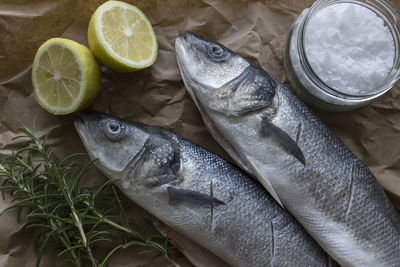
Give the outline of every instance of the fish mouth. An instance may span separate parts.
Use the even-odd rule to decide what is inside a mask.
[[[196,35],[188,31],[187,31],[183,34],[178,36],[175,41],[175,49],[177,56],[178,64],[182,67],[186,67],[186,65],[192,64],[196,64],[196,62],[191,62],[191,60],[193,61],[194,60],[201,61],[200,57],[197,50],[198,49],[197,45],[202,39]]]
[[[77,131],[81,138],[84,138],[86,135],[86,126],[83,114],[81,113],[83,112],[77,112],[74,119],[74,125]]]
[[[177,60],[180,68],[182,68],[183,63],[184,65],[185,60],[188,56],[188,55],[187,51],[192,48],[190,48],[186,39],[186,32],[184,35],[180,35],[176,38],[175,43],[175,51],[177,56]]]
[[[88,111],[84,111],[82,112],[78,112],[75,114],[74,123],[75,128],[77,131],[82,141],[82,142],[87,149],[91,157],[97,150],[97,148],[95,144],[90,140],[87,122],[87,117]]]
[[[201,76],[198,75],[199,71],[199,68],[203,68],[206,63],[206,57],[204,54],[204,43],[209,41],[207,41],[198,36],[193,33],[186,31],[183,35],[179,35],[176,39],[175,44],[175,48],[177,60],[181,75],[186,88],[189,93],[194,96],[196,90],[198,95],[199,94],[210,96],[210,92],[203,89],[204,85]]]
[[[183,35],[179,35],[176,39],[175,44],[175,48],[178,65],[181,73],[182,79],[188,92],[194,97],[194,91],[192,87],[193,86],[198,83],[195,78],[189,72],[190,64],[196,64],[196,62],[190,62],[194,60],[199,60],[194,47],[195,41],[198,37],[192,33],[187,30]]]
[[[185,33],[179,35],[176,39],[177,40],[181,41],[179,42],[189,43],[191,39],[199,38],[196,35],[189,31],[185,31]]]

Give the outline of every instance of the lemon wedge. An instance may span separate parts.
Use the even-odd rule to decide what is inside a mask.
[[[32,68],[32,80],[35,96],[41,106],[51,113],[56,114],[68,114],[85,108],[92,102],[100,89],[101,79],[101,72],[98,64],[88,48],[74,41],[61,38],[52,38],[47,41],[39,48],[34,60]]]
[[[109,1],[99,6],[92,16],[89,24],[88,35],[89,45],[94,55],[105,65],[117,71],[124,72],[134,71],[148,67],[153,64],[157,57],[158,43],[154,31],[150,22],[143,13],[136,7],[126,3],[118,1]]]

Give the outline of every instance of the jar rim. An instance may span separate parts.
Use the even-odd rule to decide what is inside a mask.
[[[392,88],[395,83],[400,79],[400,59],[399,55],[400,51],[400,13],[394,5],[386,0],[318,0],[309,7],[308,12],[305,17],[301,22],[296,42],[299,51],[300,63],[309,79],[326,93],[340,98],[344,97],[348,98],[357,99],[374,98],[383,94]],[[384,84],[372,92],[357,94],[344,93],[338,89],[328,85],[315,73],[308,59],[305,49],[305,33],[308,23],[314,14],[315,14],[322,9],[333,4],[342,3],[358,4],[370,9],[383,19],[385,23],[389,28],[393,38],[395,50],[394,61],[390,73],[382,83]],[[393,18],[391,19],[379,9],[383,9]]]

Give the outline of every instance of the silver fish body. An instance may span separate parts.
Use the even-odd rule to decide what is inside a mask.
[[[218,43],[204,40],[190,33],[176,39],[176,50],[178,62],[185,85],[200,111],[207,127],[213,135],[242,168],[258,179],[270,192],[303,226],[326,251],[342,266],[400,266],[400,217],[398,211],[394,208],[371,172],[304,104],[276,79],[264,71]]]
[[[233,266],[335,266],[336,264],[303,229],[288,212],[275,202],[262,186],[226,161],[202,148],[182,138],[163,129],[130,122],[100,113],[91,112],[85,114],[74,123],[91,159],[99,158],[94,164],[110,178],[114,180],[124,194],[172,228],[208,249]]]

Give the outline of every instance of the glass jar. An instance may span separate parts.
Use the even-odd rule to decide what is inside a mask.
[[[318,0],[312,5],[304,10],[296,20],[292,27],[287,43],[285,52],[284,61],[285,70],[289,80],[293,88],[304,101],[319,108],[331,111],[344,111],[354,109],[366,105],[386,92],[391,89],[400,77],[400,60],[399,56],[400,46],[400,15],[398,10],[389,2],[385,0]],[[378,16],[382,18],[386,26],[390,29],[394,43],[394,59],[392,67],[389,73],[380,86],[371,92],[357,94],[343,93],[343,90],[338,90],[327,84],[315,73],[307,57],[305,49],[305,32],[309,21],[311,17],[324,8],[336,3],[351,3],[364,6],[375,12]]]

